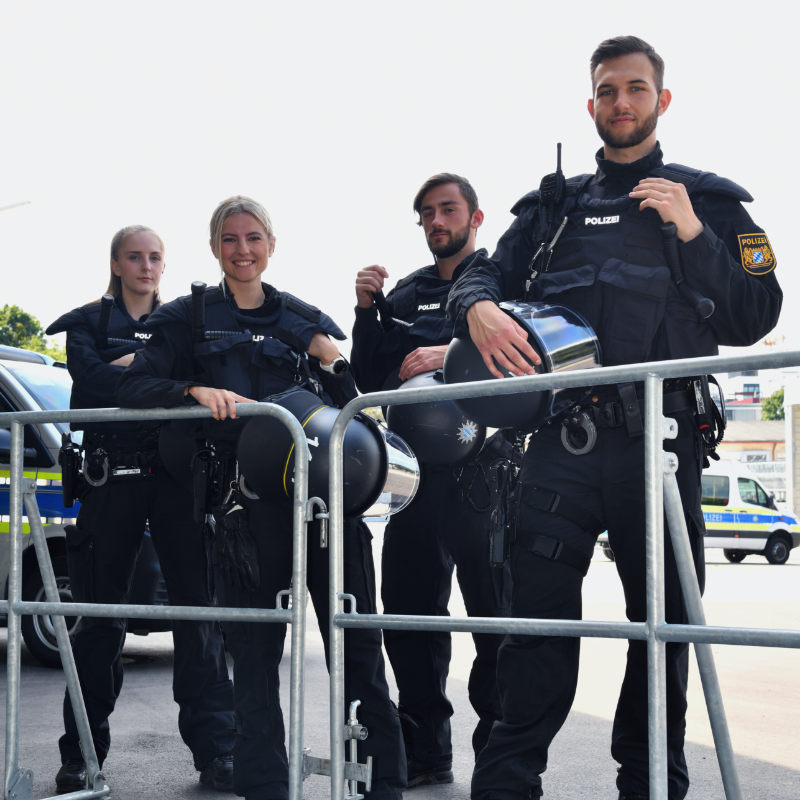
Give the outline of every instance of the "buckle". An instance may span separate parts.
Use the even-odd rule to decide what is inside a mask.
[[[532,552],[552,560],[558,560],[563,548],[563,542],[554,538],[542,535],[538,535],[532,546],[527,549]]]

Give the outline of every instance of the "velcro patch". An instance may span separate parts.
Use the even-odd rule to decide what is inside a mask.
[[[749,273],[755,275],[764,275],[772,271],[776,266],[776,260],[767,236],[763,233],[739,234],[738,238],[743,268]]]

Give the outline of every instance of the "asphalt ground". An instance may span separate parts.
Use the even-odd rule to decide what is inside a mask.
[[[800,655],[796,650],[716,646],[714,651],[745,797],[761,800],[797,800],[800,796]],[[172,649],[170,633],[144,637],[128,635],[125,648],[125,685],[112,720],[112,747],[104,769],[114,798],[121,800],[160,798],[214,798],[222,795],[199,784],[189,754],[177,733],[177,706],[171,701]],[[584,638],[579,685],[572,713],[554,742],[544,780],[545,798],[556,800],[615,800],[615,764],[609,753],[612,720],[625,662],[626,642]],[[707,551],[708,574],[705,607],[709,624],[800,629],[800,552],[795,552],[787,564],[778,568],[753,555],[737,566],[729,564],[718,550]],[[64,693],[63,673],[40,667],[23,646],[20,765],[34,770],[34,798],[48,797],[55,792],[54,778],[59,766],[57,740],[62,731],[61,704]],[[436,787],[418,787],[408,797],[468,799],[473,758],[469,741],[476,718],[468,702],[467,680],[474,651],[470,634],[454,634],[449,695],[454,705],[453,732],[455,783]],[[689,800],[720,800],[724,797],[696,665],[692,657],[686,751],[692,782]],[[328,686],[321,639],[311,613],[307,644],[305,742],[313,755],[327,756]],[[622,592],[614,565],[598,552],[584,584],[584,617],[590,619],[625,619]],[[312,775],[305,783],[304,796],[310,800],[330,797],[329,779]],[[284,709],[288,709],[288,641],[281,672]],[[461,597],[456,588],[449,606],[453,615],[465,614]],[[0,659],[5,662],[6,631],[0,631]],[[376,554],[380,550],[381,526],[374,526]],[[0,737],[4,735],[5,701],[0,712]],[[0,685],[5,696],[5,672],[1,672]]]

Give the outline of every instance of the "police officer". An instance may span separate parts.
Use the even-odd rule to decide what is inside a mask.
[[[362,392],[378,391],[397,375],[402,382],[422,372],[440,369],[454,329],[445,312],[449,290],[484,250],[476,251],[475,238],[484,218],[474,189],[465,178],[446,172],[427,179],[418,192],[413,204],[435,262],[401,279],[386,299],[386,316],[406,322],[384,331],[374,304],[375,293],[381,291],[389,272],[376,264],[359,272],[356,282],[357,304],[351,357],[357,384]],[[386,528],[382,558],[382,600],[387,614],[446,615],[454,566],[469,616],[491,617],[503,613],[502,572],[489,568],[489,499],[486,475],[489,465],[479,462],[457,469],[424,465],[420,489],[410,507],[392,517]],[[450,633],[385,630],[384,641],[399,689],[399,707],[408,763],[408,786],[453,782],[450,719],[454,710],[445,692],[451,654]],[[476,756],[485,745],[492,725],[500,716],[495,669],[501,635],[473,634],[477,655],[470,674],[469,697],[479,719],[472,740]]]
[[[663,61],[647,43],[633,36],[603,41],[591,57],[592,98],[587,105],[604,145],[597,155],[597,172],[567,180],[564,192],[554,192],[555,180],[543,181],[544,193],[530,192],[511,209],[517,218],[499,242],[492,260],[477,260],[451,291],[449,309],[459,331],[467,326],[489,369],[501,376],[491,358],[517,375],[533,371],[522,355],[538,362],[521,329],[494,304],[499,300],[521,298],[530,279],[529,299],[564,305],[584,315],[598,335],[606,365],[717,355],[719,345],[747,346],[774,328],[783,296],[773,271],[777,263],[767,237],[740,204],[753,199],[742,187],[710,173],[664,162],[656,134],[657,121],[670,105],[671,93],[663,87]],[[599,426],[595,448],[583,455],[574,455],[562,445],[559,421],[543,427],[531,437],[521,477],[523,487],[512,554],[514,582],[513,616],[574,619],[581,618],[581,587],[598,533],[607,528],[625,593],[628,619],[645,621],[645,515],[641,385],[597,386],[581,407]],[[567,717],[576,688],[580,639],[510,635],[499,652],[498,677],[504,713],[479,758],[473,778],[473,799],[539,797],[549,744]],[[620,764],[617,781],[621,799],[643,799],[649,795],[646,644],[632,641],[612,732],[612,755]],[[702,589],[704,575],[700,475],[704,460],[704,442],[695,423],[693,395],[685,379],[665,382],[664,412],[678,422],[678,438],[664,444],[679,457],[678,481]],[[689,644],[669,643],[666,650],[669,798],[681,800],[688,792],[689,778],[683,752]],[[665,261],[661,225],[675,224],[685,281],[717,306],[712,316],[701,320],[679,292]],[[666,538],[666,621],[687,623],[670,538]],[[550,258],[539,246],[551,244],[565,221]]]
[[[73,430],[84,430],[85,472],[92,484],[83,483],[76,526],[66,526],[69,573],[73,595],[78,602],[126,603],[130,595],[132,576],[147,522],[155,545],[171,605],[214,606],[202,528],[192,520],[192,497],[159,464],[157,455],[158,425],[130,422],[72,424]],[[226,790],[232,789],[233,687],[228,675],[221,632],[217,622],[172,621],[174,648],[174,698],[180,709],[178,721],[182,738],[192,752],[201,782]],[[150,334],[145,325],[148,315],[160,305],[158,287],[164,266],[164,244],[154,231],[141,225],[120,229],[111,243],[111,277],[107,292],[116,298],[108,334],[113,338],[139,342],[142,347]],[[98,759],[102,766],[110,746],[109,719],[121,690],[123,678],[121,655],[126,633],[126,619],[82,617],[74,638],[73,651]],[[67,367],[73,379],[71,409],[116,407],[115,392],[118,380],[138,345],[99,347],[97,338],[100,302],[94,302],[67,313],[48,328],[48,334],[67,331]],[[86,768],[68,693],[63,707],[66,732],[59,741],[62,763],[56,779],[59,794],[85,788]]]
[[[120,381],[117,396],[122,406],[142,408],[203,404],[212,410],[215,418],[204,420],[194,434],[213,444],[225,492],[215,500],[215,577],[221,606],[232,607],[274,608],[276,593],[290,587],[292,560],[292,504],[255,499],[238,490],[235,446],[246,420],[236,419],[236,403],[268,398],[298,385],[322,385],[325,403],[341,407],[357,394],[349,367],[330,338],[346,338],[327,314],[260,281],[276,244],[267,210],[254,200],[239,196],[221,202],[212,216],[210,245],[223,270],[222,284],[205,292],[205,329],[231,333],[226,337],[193,343],[192,304],[186,296],[163,306],[147,320],[153,338],[145,351],[140,351]],[[234,659],[236,724],[234,783],[236,793],[250,800],[281,800],[288,797],[288,768],[277,675],[287,626],[271,623],[223,622],[227,646]],[[369,737],[359,748],[359,757],[374,757],[372,796],[382,800],[399,800],[406,785],[406,769],[399,719],[389,697],[379,630],[351,630],[344,633],[348,701],[361,700],[358,718],[369,730]],[[345,591],[356,596],[358,609],[375,614],[374,577],[369,531],[361,520],[349,520],[345,527]],[[321,549],[319,525],[309,525],[308,584],[328,654],[328,550]],[[237,515],[234,533],[254,556],[236,563],[220,549],[221,530],[229,534],[228,513]]]

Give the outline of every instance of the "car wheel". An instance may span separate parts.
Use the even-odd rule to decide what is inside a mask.
[[[61,661],[54,629],[53,618],[47,615],[23,616],[21,624],[23,638],[31,654],[44,666],[54,668],[61,668]],[[53,567],[60,598],[62,602],[73,602],[66,557],[53,558]],[[22,592],[23,600],[38,602],[43,602],[47,599],[38,565],[24,581]],[[80,617],[65,617],[68,633],[72,639]]]
[[[789,558],[791,550],[790,544],[781,536],[774,536],[768,540],[764,553],[764,556],[770,564],[781,565],[786,563]]]
[[[723,552],[724,557],[731,563],[741,563],[745,558],[747,554],[746,552],[740,550],[736,550],[724,549]]]
[[[604,554],[610,561],[615,562],[615,556],[613,551],[610,547],[606,546],[602,548]]]

